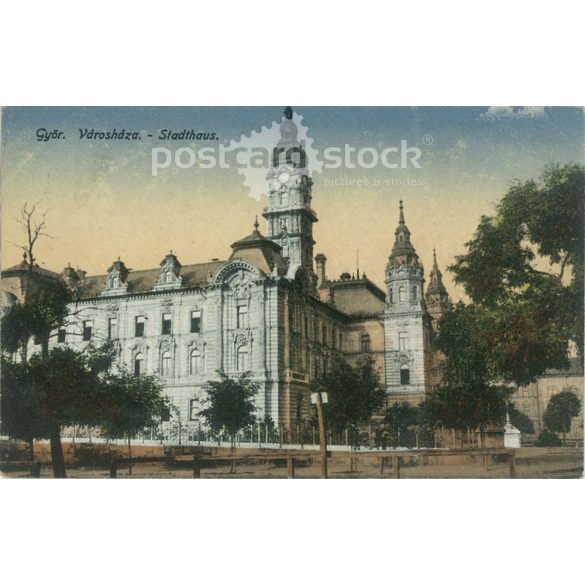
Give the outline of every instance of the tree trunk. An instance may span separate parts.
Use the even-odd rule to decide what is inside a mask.
[[[129,436],[128,439],[128,456],[129,460],[128,465],[128,469],[129,475],[132,475],[132,465],[131,460],[132,456],[131,445],[131,440]]]
[[[235,465],[234,461],[235,445],[236,438],[235,434],[231,434],[231,454],[232,456],[230,468],[230,474],[236,473],[235,472]]]
[[[56,478],[67,478],[63,451],[61,442],[60,431],[59,429],[52,432],[50,436],[50,443],[52,464],[54,476]]]
[[[30,459],[33,463],[34,461],[34,439],[32,439],[28,442],[30,457]]]

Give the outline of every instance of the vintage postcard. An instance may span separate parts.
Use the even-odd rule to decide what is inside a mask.
[[[584,109],[576,107],[268,107],[5,107],[1,119],[2,244],[1,301],[0,472],[7,478],[525,478],[580,478],[583,474]]]

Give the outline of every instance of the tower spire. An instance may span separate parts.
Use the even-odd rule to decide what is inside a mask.
[[[395,241],[389,259],[389,264],[394,266],[401,265],[418,266],[420,263],[414,247],[410,240],[410,232],[405,223],[403,201],[400,199],[400,206],[399,223],[395,231]]]

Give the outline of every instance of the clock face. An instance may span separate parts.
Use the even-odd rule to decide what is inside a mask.
[[[279,174],[278,179],[281,184],[285,184],[289,181],[290,177],[290,176],[287,172],[283,172]]]

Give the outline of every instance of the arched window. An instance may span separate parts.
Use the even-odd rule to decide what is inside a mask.
[[[393,289],[390,288],[388,291],[388,301],[389,303],[393,303]]]
[[[406,289],[404,286],[400,286],[398,290],[398,297],[399,302],[402,302],[406,300]]]
[[[166,351],[162,354],[161,359],[161,375],[164,376],[169,376],[171,372],[171,356],[170,352]]]
[[[401,385],[409,385],[410,383],[410,372],[408,366],[404,365],[400,367],[400,381]]]
[[[248,348],[245,346],[240,346],[237,351],[237,372],[246,372],[249,368],[249,357]]]
[[[198,375],[202,373],[202,361],[201,352],[197,349],[192,349],[190,356],[190,375]]]
[[[368,333],[364,331],[361,335],[361,339],[360,348],[362,353],[369,353],[370,351],[370,337]]]
[[[143,355],[139,353],[135,356],[134,363],[134,373],[137,377],[138,376],[145,372],[144,371],[143,363],[144,361]]]
[[[412,286],[411,291],[411,298],[412,300],[416,300],[417,298],[417,288],[416,286]]]

